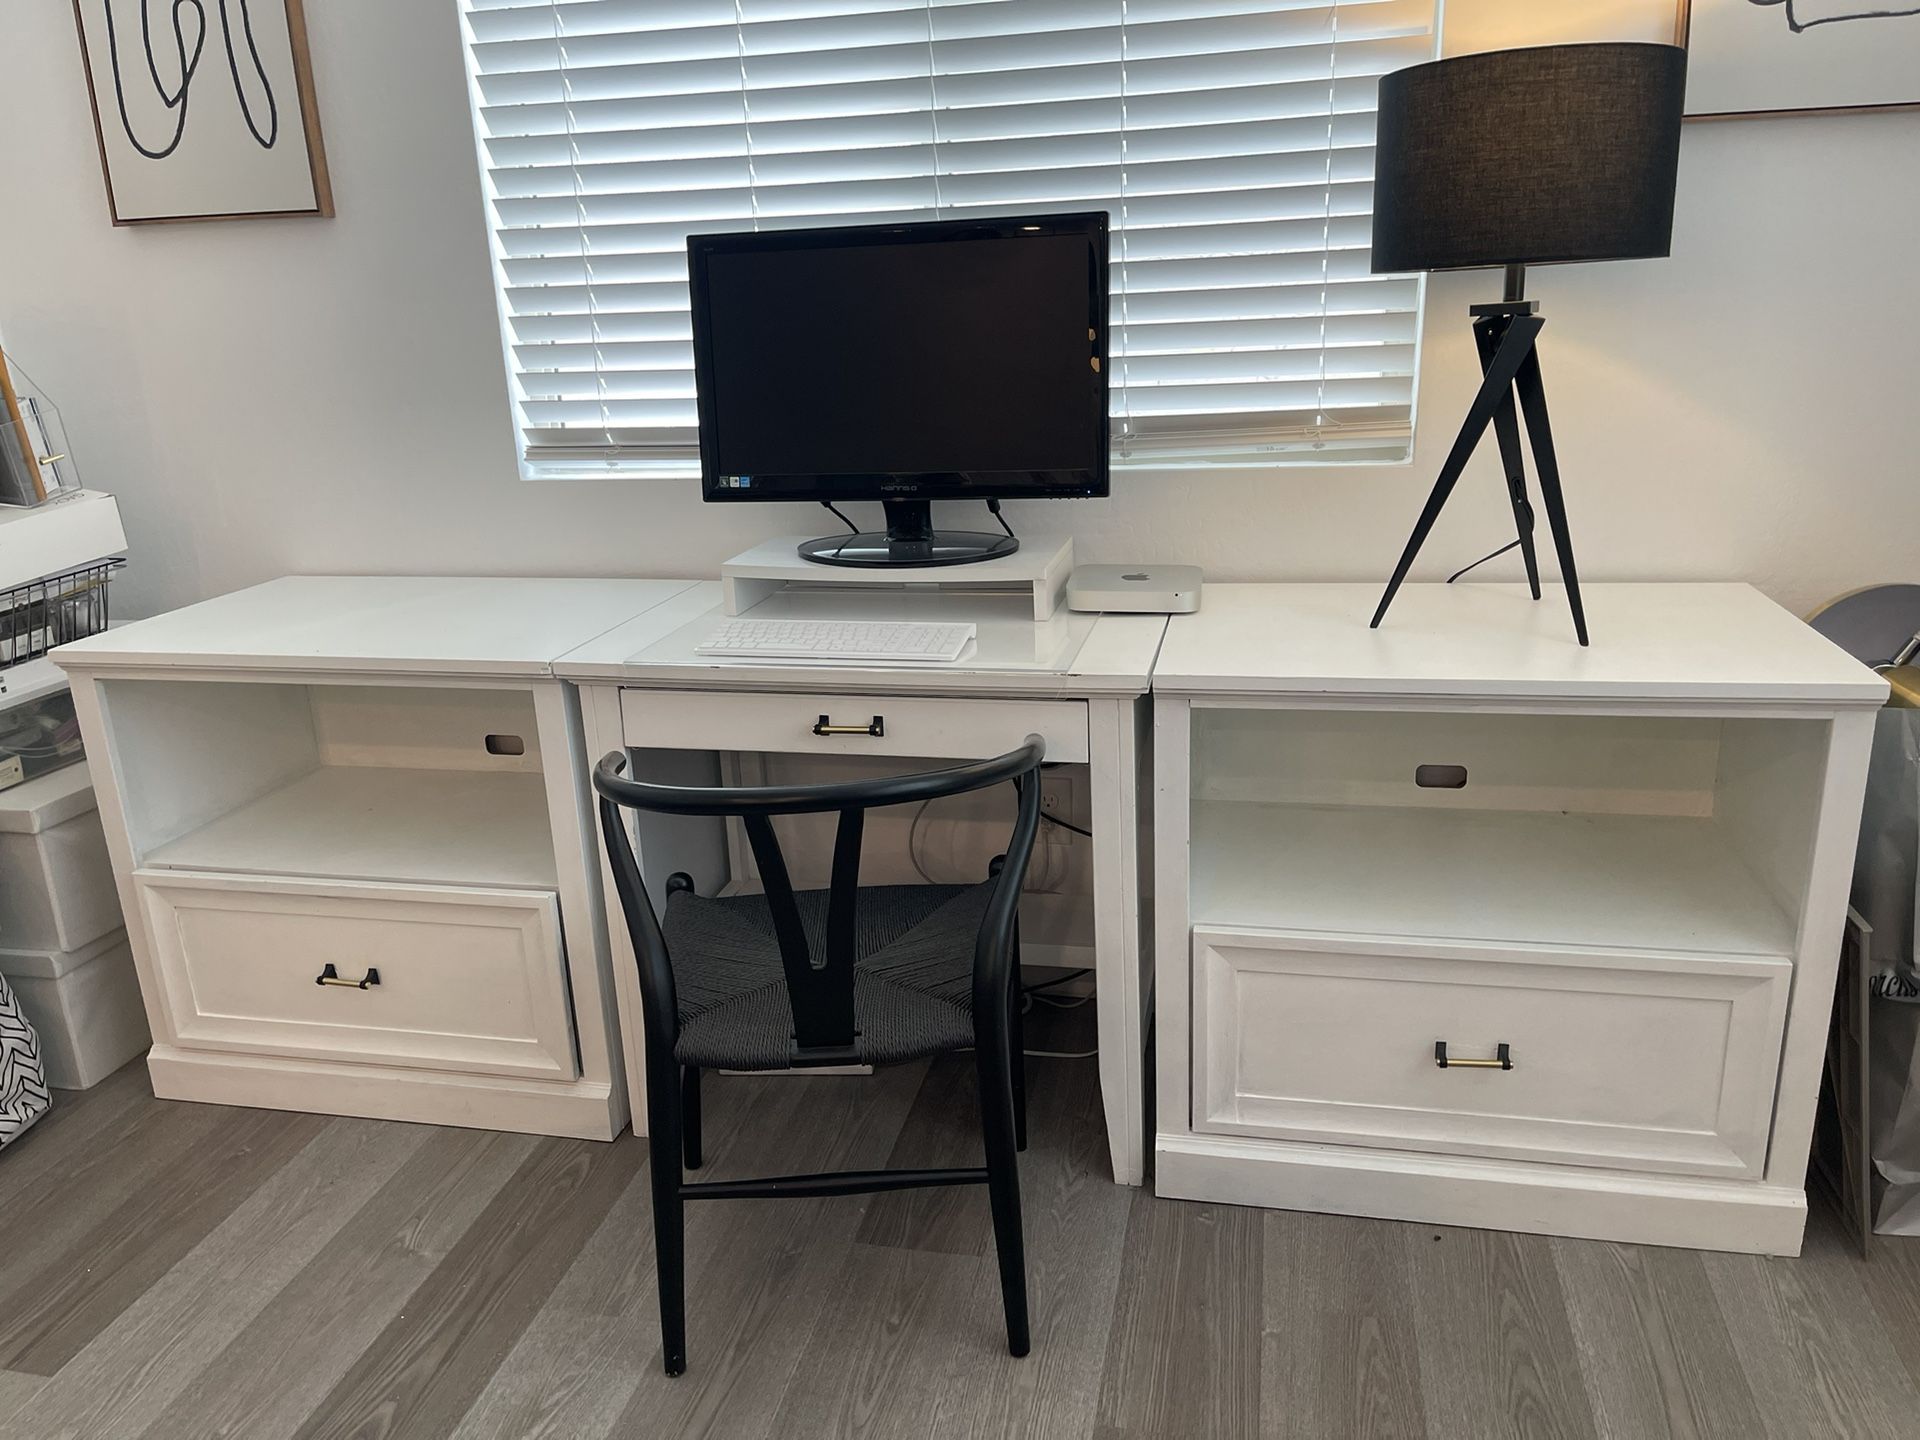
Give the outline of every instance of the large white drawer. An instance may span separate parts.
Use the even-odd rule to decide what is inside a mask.
[[[556,897],[549,892],[342,882],[173,871],[138,871],[135,877],[177,1043],[182,1047],[557,1079],[577,1076]],[[377,970],[377,981],[363,987],[317,983],[329,964],[334,978],[357,982]]]
[[[848,754],[966,759],[991,757],[1017,748],[1031,732],[1044,736],[1048,761],[1085,763],[1088,753],[1087,707],[1084,702],[790,693],[701,692],[630,689],[622,692],[623,733],[628,746],[750,752]],[[815,733],[826,725],[857,727],[857,733]]]
[[[1759,1175],[1764,1169],[1778,1059],[1792,967],[1786,959],[1517,948],[1464,943],[1381,941],[1198,927],[1193,932],[1195,979],[1193,1126],[1203,1132],[1731,1178]],[[1442,1041],[1451,1059],[1492,1060],[1507,1045],[1512,1069],[1439,1067],[1435,1048]]]

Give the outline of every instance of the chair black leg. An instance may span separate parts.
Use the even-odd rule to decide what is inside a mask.
[[[1016,917],[1011,936],[1012,962],[1012,979],[1009,998],[1009,1029],[1011,1040],[1012,1091],[1015,1117],[1016,1149],[1022,1153],[1027,1149],[1028,1143],[1025,1073],[1024,1012],[1026,997],[1024,993],[1019,926]],[[1005,855],[999,855],[990,860],[989,875],[997,879],[1005,863]]]
[[[672,1093],[675,1072],[670,1065],[655,1067],[658,1073],[649,1076],[649,1164],[656,1251],[656,1268],[664,1368],[668,1376],[682,1375],[686,1368],[684,1269],[684,1200],[681,1193],[682,1173],[681,1095]]]
[[[701,1089],[701,1070],[695,1066],[682,1066],[682,1098],[684,1166],[688,1170],[699,1170],[703,1164]]]
[[[1016,978],[1010,989],[1010,1053],[1011,1087],[1017,1152],[1026,1152],[1028,1145],[1024,1032],[1024,1008],[1026,1001],[1019,979],[1018,945],[1016,932],[1014,973]]]
[[[976,1062],[989,1190],[1010,1354],[1017,1357],[1029,1354],[1030,1340],[1012,1080],[1008,1036],[990,1033],[1000,1027],[980,1025],[977,1039]]]

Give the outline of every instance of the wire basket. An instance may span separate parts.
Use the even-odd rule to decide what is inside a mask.
[[[15,665],[44,656],[56,646],[102,632],[107,628],[109,615],[109,584],[114,572],[125,566],[124,558],[113,558],[0,591],[0,667]]]

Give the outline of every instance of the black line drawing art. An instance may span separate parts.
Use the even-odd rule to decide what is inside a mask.
[[[334,215],[302,0],[72,0],[111,221],[117,226],[178,221]]]
[[[101,0],[109,51],[109,63],[120,122],[130,144],[141,155],[150,160],[166,159],[177,150],[185,134],[189,100],[204,53],[210,27],[204,0],[166,0],[178,85],[170,88],[163,77],[154,46],[151,0],[139,0],[141,44],[152,89],[173,116],[172,134],[153,147],[142,141],[130,116],[114,11],[116,0]],[[241,35],[266,108],[266,128],[261,129],[236,50],[231,0],[218,0],[218,15],[229,72],[245,124],[257,144],[270,151],[279,139],[280,121],[278,101],[254,37],[250,0],[237,0]],[[189,15],[194,39],[188,46]]]
[[[1761,7],[1782,6],[1791,33],[1800,34],[1821,25],[1858,20],[1896,18],[1920,16],[1920,4],[1873,4],[1863,0],[1749,0],[1753,4]]]
[[[1920,109],[1920,0],[1678,0],[1677,41],[1689,50],[1687,118],[1752,118],[1781,115]]]

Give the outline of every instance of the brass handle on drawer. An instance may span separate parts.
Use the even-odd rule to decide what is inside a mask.
[[[1446,1040],[1435,1041],[1434,1056],[1436,1065],[1441,1069],[1455,1068],[1496,1069],[1508,1072],[1514,1068],[1509,1044],[1503,1042],[1498,1044],[1494,1058],[1462,1058],[1449,1056]]]
[[[861,735],[879,738],[885,735],[884,717],[876,714],[868,724],[840,725],[832,723],[830,715],[821,714],[812,728],[811,733],[817,736],[846,735]]]
[[[370,966],[359,981],[340,977],[334,964],[328,962],[316,979],[316,985],[354,988],[365,990],[381,983],[378,969]]]

